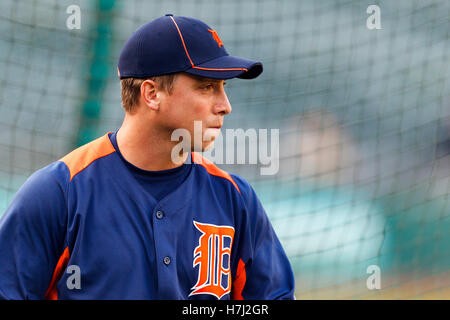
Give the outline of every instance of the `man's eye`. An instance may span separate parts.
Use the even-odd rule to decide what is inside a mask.
[[[204,85],[202,88],[206,90],[212,89],[213,87],[213,85],[211,84],[207,84],[209,85]]]

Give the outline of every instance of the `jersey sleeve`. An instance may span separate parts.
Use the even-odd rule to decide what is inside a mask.
[[[51,280],[54,269],[61,254],[64,245],[67,210],[65,195],[65,189],[67,173],[67,167],[61,162],[55,162],[32,174],[16,193],[9,206],[0,219],[0,299],[43,299]]]
[[[263,207],[254,190],[245,180],[233,174],[233,178],[239,187],[245,207],[241,223],[241,228],[237,237],[238,245],[236,260],[238,261],[233,286],[232,299],[261,300],[269,300],[294,299],[295,281],[291,266],[284,250],[273,228]]]

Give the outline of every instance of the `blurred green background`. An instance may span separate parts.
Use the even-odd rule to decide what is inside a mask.
[[[275,0],[220,1],[204,0],[127,1],[1,0],[0,6],[0,213],[4,212],[16,191],[32,172],[60,158],[76,147],[120,127],[124,114],[120,101],[120,85],[117,75],[117,59],[124,42],[137,27],[167,13],[195,17],[204,21],[217,31],[229,53],[264,62],[264,74],[252,81],[236,79],[228,81],[227,91],[234,110],[225,121],[224,128],[280,129],[279,157],[280,169],[276,175],[264,176],[260,174],[261,165],[218,165],[223,169],[242,176],[254,186],[292,263],[296,278],[296,295],[298,299],[381,299],[450,299],[450,185],[450,74],[449,70],[450,18],[450,2],[446,0],[353,1]],[[381,271],[381,290],[369,290],[366,285],[367,267],[377,264]],[[65,23],[70,14],[65,11],[72,4],[81,8],[81,29],[68,30]],[[366,25],[368,5],[380,6],[381,29],[369,30]]]

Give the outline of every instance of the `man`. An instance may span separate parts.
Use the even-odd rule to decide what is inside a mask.
[[[127,114],[119,131],[109,133],[73,151],[61,159],[34,173],[19,190],[0,222],[0,298],[12,299],[293,299],[294,279],[288,260],[254,191],[244,179],[223,171],[197,153],[211,146],[231,108],[224,87],[224,78],[254,78],[262,72],[262,63],[229,56],[215,31],[199,20],[180,16],[166,15],[143,26],[134,33],[126,43],[119,58],[118,69],[122,87],[122,102]],[[172,133],[179,128],[195,136],[194,121],[201,121],[202,140],[192,139],[189,151],[172,152],[178,141],[172,141]]]

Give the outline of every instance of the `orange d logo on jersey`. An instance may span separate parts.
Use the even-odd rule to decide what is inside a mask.
[[[217,43],[218,43],[219,47],[223,46],[223,44],[216,31],[214,30],[208,29],[209,32],[211,32],[214,39]]]
[[[199,245],[195,248],[193,256],[193,267],[198,266],[198,278],[197,282],[192,288],[190,295],[201,294],[209,294],[213,295],[219,299],[223,296],[231,291],[231,278],[230,263],[231,251],[234,234],[234,228],[230,226],[220,226],[193,221],[195,227],[202,233],[199,238]]]

